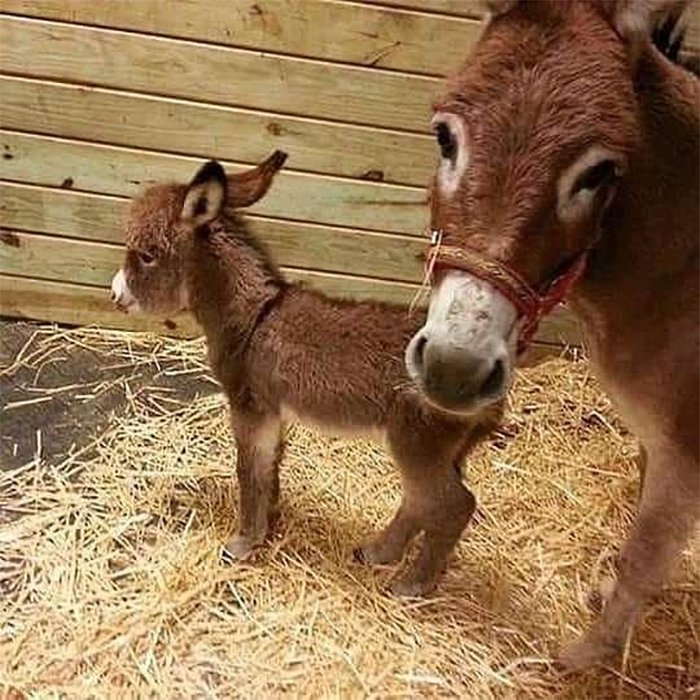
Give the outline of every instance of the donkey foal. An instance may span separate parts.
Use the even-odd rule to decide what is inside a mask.
[[[465,418],[430,407],[410,385],[403,366],[404,347],[426,319],[409,319],[406,308],[387,304],[335,300],[285,280],[235,209],[251,205],[262,198],[287,156],[279,150],[257,167],[245,173],[227,176],[218,162],[205,163],[189,185],[169,184],[154,186],[133,202],[126,227],[126,258],[112,285],[112,298],[122,310],[171,313],[190,308],[205,331],[210,363],[229,400],[237,451],[240,510],[238,532],[225,546],[229,555],[242,560],[264,541],[278,506],[279,488],[278,468],[282,453],[285,423],[292,417],[343,433],[368,433],[385,437],[402,476],[403,496],[399,509],[387,527],[354,553],[367,563],[390,563],[400,560],[412,539],[421,531],[424,537],[418,556],[390,586],[397,595],[422,595],[430,590],[475,509],[475,499],[461,482],[460,465],[470,448],[501,420],[501,403]]]

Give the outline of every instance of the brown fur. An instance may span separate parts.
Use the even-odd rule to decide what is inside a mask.
[[[451,416],[428,406],[408,382],[403,365],[403,349],[424,318],[410,319],[404,307],[368,302],[339,301],[285,281],[232,206],[250,204],[263,195],[283,160],[277,154],[250,173],[228,177],[228,186],[217,178],[217,165],[207,164],[188,187],[174,184],[153,187],[133,203],[126,230],[127,253],[124,271],[129,289],[144,310],[169,313],[186,305],[201,323],[207,339],[211,366],[229,399],[237,452],[240,505],[239,533],[225,546],[231,556],[243,558],[266,537],[279,494],[278,466],[281,456],[285,421],[292,416],[344,432],[383,431],[402,476],[404,493],[400,508],[387,528],[356,553],[365,561],[386,563],[399,560],[417,532],[426,534],[420,553],[391,587],[397,593],[415,595],[429,591],[475,509],[475,498],[461,483],[460,464],[469,450],[501,418],[501,405],[473,418]],[[140,251],[150,252],[148,267],[139,260]],[[225,199],[227,209],[216,206]]]
[[[570,668],[586,667],[619,649],[640,606],[659,588],[697,521],[700,506],[699,387],[699,181],[698,79],[661,55],[648,41],[650,16],[669,2],[541,1],[502,4],[503,15],[493,18],[471,58],[453,79],[435,109],[451,111],[463,117],[469,131],[469,165],[456,196],[446,203],[433,188],[433,226],[445,229],[445,243],[473,248],[518,270],[535,287],[571,256],[595,244],[586,273],[572,297],[573,308],[582,321],[592,362],[600,379],[644,447],[646,470],[639,514],[621,554],[617,585],[599,620],[584,638],[567,650],[562,658]],[[628,164],[617,189],[599,193],[589,217],[566,225],[556,217],[557,178],[573,158],[595,143],[607,147]],[[607,196],[615,195],[606,211]]]

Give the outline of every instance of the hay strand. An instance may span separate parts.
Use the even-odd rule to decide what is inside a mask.
[[[274,697],[284,694],[307,697],[605,698],[610,697],[681,698],[698,691],[700,561],[695,549],[686,551],[679,574],[645,612],[622,657],[609,668],[571,677],[560,676],[550,662],[559,642],[584,630],[591,618],[587,600],[591,587],[603,580],[633,515],[637,492],[636,447],[582,361],[553,360],[519,375],[505,426],[467,462],[464,473],[480,504],[436,595],[421,601],[398,601],[383,593],[392,568],[369,569],[351,561],[352,547],[388,519],[399,500],[398,479],[383,449],[366,442],[335,439],[292,425],[282,470],[283,514],[269,543],[251,562],[231,566],[218,555],[234,524],[237,507],[232,445],[224,400],[217,394],[184,403],[153,386],[89,446],[52,465],[40,455],[24,467],[0,474],[0,678],[3,693],[81,697]],[[84,329],[79,331],[41,330],[4,371],[11,374],[21,366],[39,367],[75,343],[103,353],[112,365],[159,362],[185,373],[205,371],[203,343]]]

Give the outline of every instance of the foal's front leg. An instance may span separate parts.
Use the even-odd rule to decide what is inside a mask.
[[[650,450],[640,503],[640,509],[631,534],[620,553],[618,578],[609,594],[608,601],[600,617],[587,634],[564,650],[560,659],[566,667],[573,670],[582,669],[604,660],[623,646],[627,632],[641,606],[660,588],[692,531],[700,513],[700,469],[697,461],[674,450]]]
[[[267,536],[271,517],[276,508],[279,494],[279,480],[278,469],[282,451],[282,424],[278,416],[268,415],[238,415],[233,417],[233,426],[237,448],[237,462],[236,467],[239,484],[239,522],[237,532],[225,546],[225,550],[232,558],[243,559],[250,555],[254,547],[260,545]]]

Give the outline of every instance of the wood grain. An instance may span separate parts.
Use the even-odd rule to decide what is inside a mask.
[[[275,260],[281,265],[418,283],[422,278],[422,264],[417,257],[425,250],[425,242],[419,239],[290,221],[251,216],[246,218],[251,230],[267,244]],[[99,196],[68,191],[5,183],[0,183],[0,225],[6,228],[56,235],[56,257],[63,257],[60,236],[114,244],[123,245],[122,225],[128,202],[120,198]],[[79,279],[72,276],[58,279]]]
[[[53,282],[67,282],[84,287],[101,287],[105,298],[112,277],[121,264],[123,252],[120,246],[6,230],[0,237],[0,273],[14,277],[28,278],[32,277]],[[333,296],[360,299],[372,299],[407,305],[415,296],[418,289],[416,285],[310,270],[288,269],[282,271],[292,280],[305,283]],[[536,338],[542,342],[572,344],[580,344],[580,335],[577,322],[571,314],[561,310],[546,318]],[[38,318],[60,320],[52,315],[50,300],[44,300],[43,304],[47,307]],[[0,304],[8,291],[0,283]]]
[[[4,157],[0,161],[0,179],[127,197],[135,196],[148,183],[167,181],[189,182],[204,161],[200,159],[14,132],[1,131],[0,142]],[[292,154],[284,170],[280,172],[267,195],[248,211],[268,216],[375,231],[400,233],[422,237],[427,215],[425,189],[343,179],[295,172]],[[222,161],[229,171],[238,172],[249,166]]]
[[[333,123],[241,109],[83,86],[5,76],[0,78],[1,111],[0,126],[4,128],[124,146],[171,152],[208,158],[217,157],[251,164],[276,148],[289,152],[295,169],[325,174],[332,174],[358,179],[371,179],[423,187],[428,182],[437,161],[437,149],[432,136],[406,133]]]
[[[440,75],[460,63],[479,35],[481,27],[478,20],[424,14],[379,6],[372,6],[334,0],[208,0],[204,11],[200,3],[183,0],[168,0],[167,11],[163,11],[163,0],[69,0],[2,0],[0,7],[5,11],[33,17],[119,29],[284,54],[427,74]],[[424,1],[416,7],[430,7],[431,3]],[[452,2],[453,7],[465,4]]]
[[[301,116],[324,118],[342,122],[426,132],[430,117],[430,105],[443,83],[435,78],[362,67],[330,63],[119,31],[16,17],[5,15],[0,20],[0,64],[7,73],[162,95]]]

